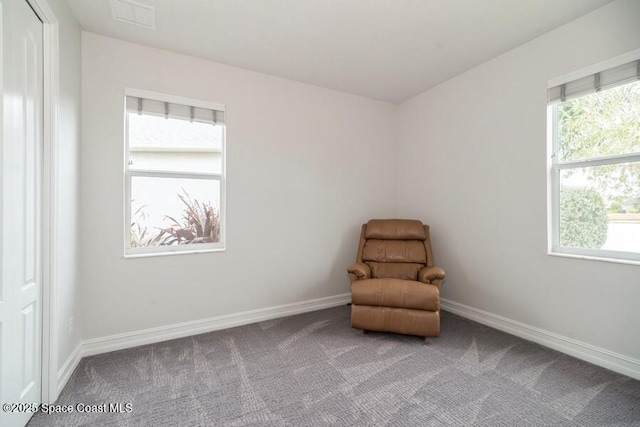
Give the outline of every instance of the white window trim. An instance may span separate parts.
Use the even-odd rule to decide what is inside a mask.
[[[625,155],[602,157],[579,161],[557,162],[556,155],[558,149],[557,144],[557,122],[554,110],[558,105],[547,105],[547,147],[548,157],[547,164],[548,176],[547,195],[548,255],[571,258],[636,265],[640,265],[640,253],[594,249],[564,247],[559,245],[559,199],[560,171],[564,169],[588,166],[596,166],[606,164],[612,164],[640,160],[640,153],[634,153]],[[548,81],[548,89],[557,86],[612,68],[640,59],[640,48],[630,52],[571,73]]]
[[[222,104],[130,88],[125,88],[125,93],[123,99],[124,123],[124,144],[123,181],[124,207],[123,234],[124,258],[134,258],[215,252],[226,251],[226,122],[223,126],[222,133],[221,152],[222,156],[221,165],[221,174],[178,172],[167,172],[136,170],[129,170],[129,138],[126,102],[126,97],[131,96],[185,105],[226,112],[226,106]],[[131,177],[136,176],[164,176],[168,177],[217,180],[220,182],[220,242],[212,243],[201,243],[193,245],[176,245],[134,248],[130,248],[131,228]]]

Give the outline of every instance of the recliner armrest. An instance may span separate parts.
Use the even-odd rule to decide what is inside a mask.
[[[348,268],[348,273],[354,274],[358,280],[367,279],[371,277],[371,273],[370,268],[367,264],[361,263],[356,263]]]
[[[428,267],[424,267],[419,271],[418,276],[418,281],[429,284],[433,281],[438,280],[443,280],[445,276],[445,272],[442,268],[435,266],[430,266]]]

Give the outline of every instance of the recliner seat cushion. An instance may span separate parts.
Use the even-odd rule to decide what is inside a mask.
[[[369,265],[371,273],[371,278],[393,278],[417,281],[419,272],[424,266],[424,264],[418,263],[380,263],[371,261],[366,263]]]
[[[379,306],[434,311],[439,311],[439,291],[436,286],[413,281],[391,278],[381,278],[377,279],[368,279],[356,281],[351,286],[352,305]]]

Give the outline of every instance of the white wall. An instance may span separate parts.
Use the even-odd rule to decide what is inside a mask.
[[[80,341],[80,308],[78,275],[79,189],[80,122],[81,82],[81,29],[65,0],[48,0],[50,6],[59,22],[59,98],[57,147],[56,148],[57,209],[55,213],[57,223],[54,232],[58,239],[55,248],[55,275],[56,311],[58,335],[58,368],[62,367]],[[74,329],[69,334],[69,320],[73,316]]]
[[[398,156],[398,181],[399,212],[402,216],[423,218],[431,224],[436,262],[446,268],[447,276],[443,289],[443,298],[640,360],[640,339],[638,333],[640,322],[640,267],[636,266],[547,256],[546,107],[547,81],[640,47],[640,1],[623,0],[614,2],[444,83],[402,104],[399,109],[400,149]]]
[[[83,36],[82,96],[83,100],[81,222],[81,278],[83,285],[83,340],[345,293],[349,291],[346,269],[354,260],[360,224],[370,217],[393,215],[393,205],[396,107],[390,104],[285,80],[178,54],[127,43],[85,32]],[[227,252],[132,259],[123,259],[123,108],[125,86],[227,104]]]

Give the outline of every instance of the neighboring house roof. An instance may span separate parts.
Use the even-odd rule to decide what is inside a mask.
[[[172,119],[168,120],[161,117],[131,114],[129,121],[129,147],[131,151],[195,151],[222,152],[222,126],[215,126],[208,124]]]

